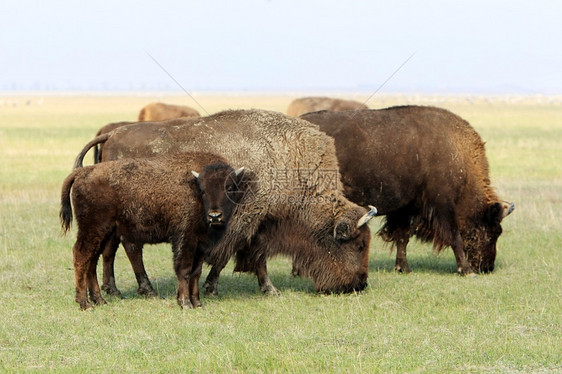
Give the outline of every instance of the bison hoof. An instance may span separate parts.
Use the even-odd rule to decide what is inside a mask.
[[[88,310],[93,310],[93,305],[91,304],[87,301],[80,301],[79,303],[81,310],[85,311]]]
[[[147,298],[154,298],[158,297],[158,295],[154,289],[145,287],[140,287],[137,289],[137,293],[139,296],[143,296]]]
[[[413,271],[406,265],[407,266],[396,265],[395,267],[395,271],[401,273],[410,273]]]
[[[294,263],[293,266],[291,273],[293,277],[299,277],[301,276],[301,272],[299,268],[295,267]]]
[[[101,297],[98,297],[92,300],[92,302],[96,305],[103,305],[107,304],[106,300]]]
[[[205,290],[205,292],[204,292],[206,296],[218,296],[218,292],[217,287],[216,287],[213,285],[206,283],[202,286]]]
[[[178,299],[177,301],[179,306],[183,309],[192,309],[193,307],[192,303],[188,300],[182,300]]]
[[[262,291],[264,295],[271,296],[281,296],[281,292],[276,288],[274,286],[270,286],[260,290]]]
[[[124,298],[120,291],[115,287],[107,285],[102,285],[101,289],[108,295],[113,296],[115,296],[122,299]]]
[[[458,268],[458,273],[462,276],[472,277],[473,278],[478,276],[475,272],[471,271],[473,270],[469,268],[468,269]]]

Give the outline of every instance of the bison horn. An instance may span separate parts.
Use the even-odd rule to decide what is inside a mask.
[[[235,171],[235,175],[238,176],[244,171],[245,167],[242,167],[240,168]]]
[[[515,207],[514,203],[505,201],[503,201],[503,214],[502,219],[512,213],[515,208]]]
[[[199,173],[195,172],[196,171],[191,171],[191,172],[195,178],[199,178]]]
[[[357,228],[359,228],[366,224],[367,223],[377,214],[377,210],[374,206],[370,205],[369,206],[370,210],[358,220],[357,224]]]

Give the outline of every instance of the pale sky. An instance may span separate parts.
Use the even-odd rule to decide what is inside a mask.
[[[389,79],[380,92],[453,93],[515,93],[562,94],[562,1],[497,1],[491,0],[365,1],[248,0],[226,1],[103,1],[87,2],[55,0],[49,1],[12,0],[0,6],[0,91],[24,90],[95,91],[105,90],[144,91],[181,90],[149,54],[187,91],[264,91],[281,92],[310,91],[352,91],[373,92]]]

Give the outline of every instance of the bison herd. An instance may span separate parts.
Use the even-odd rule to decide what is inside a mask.
[[[139,115],[139,122],[118,122],[104,126],[76,157],[73,170],[62,185],[60,217],[64,233],[69,230],[74,216],[77,224],[77,239],[73,248],[76,301],[83,310],[105,302],[100,291],[119,296],[113,268],[116,249],[122,244],[133,268],[141,295],[156,296],[144,267],[142,252],[143,244],[167,242],[172,245],[174,271],[178,279],[177,302],[183,308],[200,307],[199,282],[203,261],[212,266],[203,287],[206,294],[217,294],[220,273],[232,257],[235,262],[235,271],[255,273],[261,292],[268,294],[279,294],[267,271],[267,259],[279,255],[289,256],[293,264],[292,274],[310,278],[318,292],[331,293],[362,291],[367,285],[371,234],[367,222],[377,214],[385,217],[379,234],[397,249],[395,269],[400,272],[410,272],[405,249],[411,237],[431,242],[438,251],[450,245],[454,252],[458,271],[462,276],[493,271],[502,219],[512,212],[514,205],[501,200],[490,185],[489,168],[482,139],[466,121],[449,111],[435,107],[405,106],[374,110],[354,101],[316,97],[297,99],[288,106],[287,114],[264,110],[228,110],[201,118],[195,109],[158,103],[148,104]],[[99,286],[96,270],[100,254],[103,259],[103,284]],[[93,147],[95,165],[83,167],[83,158]]]

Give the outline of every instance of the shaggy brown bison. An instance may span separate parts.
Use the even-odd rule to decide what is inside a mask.
[[[361,290],[366,286],[370,233],[363,215],[372,216],[362,208],[350,202],[344,197],[338,173],[338,166],[333,139],[318,130],[317,126],[305,121],[278,113],[260,110],[240,110],[223,112],[197,119],[179,119],[171,126],[156,122],[124,127],[92,140],[77,157],[75,166],[79,167],[88,148],[103,141],[103,161],[131,157],[146,157],[163,153],[173,153],[188,150],[205,150],[223,155],[232,163],[243,163],[253,173],[255,182],[236,207],[225,234],[218,244],[209,251],[208,262],[214,265],[205,284],[207,293],[216,292],[219,273],[234,253],[239,252],[249,258],[240,268],[256,272],[261,291],[268,293],[278,293],[267,275],[266,258],[278,254],[284,254],[302,263],[302,273],[311,277],[318,291],[340,291]]]
[[[103,251],[102,255],[103,261],[103,282],[101,287],[107,294],[122,297],[121,293],[116,285],[114,271],[114,263],[116,251],[120,242],[118,237],[114,236],[106,243],[107,249]],[[152,296],[158,296],[151,284],[144,268],[144,264],[142,258],[142,250],[129,250],[127,254],[132,266],[138,282],[139,287],[137,291],[139,295]],[[103,137],[109,137],[109,133],[116,128],[132,124],[139,124],[139,122],[115,122],[104,126],[97,132],[95,139],[99,139],[100,135]],[[94,148],[94,163],[101,163],[102,151],[96,141],[91,144],[86,145],[86,149]],[[169,122],[173,122],[175,120],[161,121],[163,127]],[[74,168],[82,167],[82,155],[79,165],[75,165]],[[127,242],[122,244],[127,247]],[[140,122],[142,124],[147,122]]]
[[[406,247],[411,236],[415,236],[423,241],[432,241],[437,250],[450,245],[455,253],[458,270],[461,274],[492,271],[494,267],[497,240],[502,231],[500,221],[513,210],[514,204],[506,204],[500,200],[490,185],[489,168],[485,153],[484,143],[474,129],[460,117],[446,110],[433,107],[404,106],[354,112],[320,112],[306,114],[300,117],[319,126],[321,130],[334,138],[346,196],[352,201],[360,205],[374,204],[381,215],[385,215],[385,223],[380,232],[384,239],[397,246],[396,271],[411,272],[406,256]]]
[[[287,109],[287,114],[291,116],[297,117],[305,113],[314,112],[323,110],[340,111],[369,109],[365,104],[352,100],[347,100],[325,97],[304,97],[293,100],[289,105]]]
[[[186,117],[199,117],[200,115],[198,111],[190,107],[186,106],[165,104],[163,103],[151,103],[143,107],[139,113],[138,121],[161,121],[175,118]]]
[[[208,153],[190,152],[149,159],[112,161],[74,170],[65,180],[62,187],[60,217],[64,233],[68,231],[73,220],[72,205],[78,228],[77,239],[73,249],[76,293],[76,300],[82,309],[93,307],[88,300],[88,290],[91,301],[95,304],[106,303],[100,292],[96,274],[97,259],[108,241],[114,244],[110,248],[115,252],[120,238],[128,254],[142,251],[143,244],[150,243],[168,242],[172,244],[174,269],[178,278],[177,302],[183,308],[200,307],[198,282],[205,250],[221,237],[235,205],[239,173],[226,164],[224,158]],[[151,288],[141,258],[141,265],[132,262],[139,283],[146,281]],[[202,170],[200,174],[191,175],[190,170]],[[70,196],[72,189],[72,204]]]

